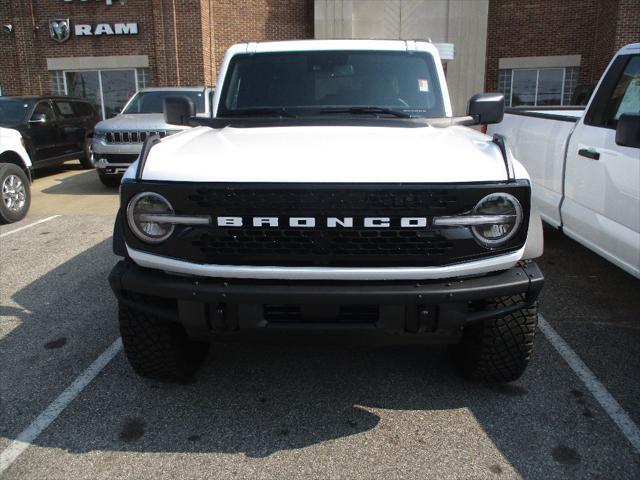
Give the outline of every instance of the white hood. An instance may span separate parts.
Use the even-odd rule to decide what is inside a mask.
[[[416,128],[364,126],[295,126],[289,127],[226,128],[217,130],[206,127],[198,127],[165,139],[151,150],[143,172],[143,179],[160,181],[235,182],[386,183],[432,183],[500,181],[507,179],[505,164],[498,148],[489,137],[467,127],[450,127],[446,128],[420,127]],[[516,164],[516,177],[526,179],[526,172]]]
[[[114,117],[101,121],[96,125],[95,130],[102,131],[139,130],[180,130],[190,128],[186,126],[179,126],[167,124],[162,113],[153,113],[149,114],[120,114]]]

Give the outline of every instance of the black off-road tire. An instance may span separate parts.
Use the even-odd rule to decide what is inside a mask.
[[[533,352],[534,342],[538,319],[538,312],[537,305],[535,304],[528,308],[523,308],[499,318],[487,320],[465,328],[461,342],[451,348],[452,359],[459,372],[467,379],[492,383],[505,383],[517,380],[524,372]],[[495,298],[487,301],[487,308],[498,309],[525,302],[524,295],[515,295]]]
[[[196,342],[189,339],[183,327],[177,323],[169,321],[163,318],[120,304],[119,309],[119,320],[121,336],[126,357],[136,373],[143,377],[156,380],[178,383],[187,383],[205,358],[209,347],[209,343]]]
[[[91,146],[92,142],[92,137],[86,137],[82,156],[79,159],[80,164],[83,169],[91,169],[95,168],[95,160],[93,155]]]
[[[0,224],[4,224],[16,222],[25,218],[29,210],[31,201],[30,182],[25,172],[17,165],[10,163],[0,163]],[[12,175],[14,180],[19,179],[24,189],[24,202],[23,206],[15,210],[9,208],[5,202],[3,191],[5,183]]]
[[[105,186],[109,188],[114,188],[119,187],[119,186],[121,182],[121,176],[119,175],[108,175],[104,174],[99,171],[98,170],[98,175],[100,180],[103,184]]]

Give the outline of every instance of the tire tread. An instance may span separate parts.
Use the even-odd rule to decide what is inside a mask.
[[[466,328],[461,342],[452,349],[454,362],[465,378],[491,383],[504,383],[517,380],[524,372],[532,356],[538,319],[537,314],[537,303],[498,318],[486,320],[478,324]],[[498,309],[515,305],[525,302],[524,293],[520,295],[497,297],[488,301],[488,308]]]
[[[120,330],[126,356],[134,371],[143,377],[177,383],[184,383],[189,380],[204,358],[208,349],[208,344],[190,341],[181,325],[142,311],[121,304],[119,308],[119,316]]]

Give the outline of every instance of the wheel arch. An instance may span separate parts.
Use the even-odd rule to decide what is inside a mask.
[[[27,176],[30,182],[32,181],[31,169],[29,164],[24,160],[20,154],[12,150],[6,150],[0,154],[0,163],[8,163],[15,164],[23,170]]]

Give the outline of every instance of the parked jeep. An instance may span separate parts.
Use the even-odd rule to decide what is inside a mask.
[[[96,161],[95,165],[100,179],[105,186],[114,187],[119,185],[122,175],[130,165],[137,159],[142,147],[143,142],[152,135],[157,135],[162,138],[190,127],[181,125],[169,125],[164,121],[163,110],[164,99],[171,96],[185,96],[193,102],[195,107],[195,115],[210,117],[213,88],[209,87],[186,87],[162,88],[148,88],[140,90],[129,100],[119,115],[100,122],[96,127],[96,132],[93,142],[93,149]]]
[[[121,206],[114,229],[114,252],[123,258],[112,271],[109,282],[119,301],[119,322],[125,353],[134,370],[142,376],[179,382],[188,378],[203,360],[210,340],[280,336],[289,331],[321,339],[331,335],[396,343],[450,343],[454,364],[466,378],[503,383],[520,378],[532,355],[537,321],[537,298],[544,280],[533,259],[542,253],[541,219],[531,205],[530,178],[501,135],[488,136],[466,126],[499,122],[503,118],[504,100],[501,94],[477,94],[470,98],[467,117],[453,117],[442,65],[435,45],[424,41],[321,40],[238,44],[229,49],[223,61],[214,102],[214,119],[193,118],[194,104],[183,98],[166,98],[165,115],[168,124],[199,126],[167,138],[149,137],[139,160],[126,171],[121,187]]]

